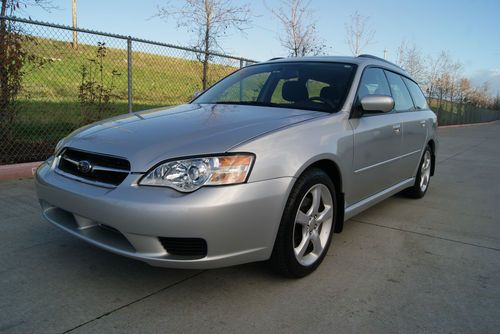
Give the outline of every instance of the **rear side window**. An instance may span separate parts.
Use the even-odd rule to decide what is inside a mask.
[[[358,100],[368,95],[391,95],[388,83],[386,78],[382,69],[378,68],[366,68],[363,74],[358,91]]]
[[[415,108],[418,110],[428,109],[427,103],[426,99],[418,85],[414,82],[413,81],[406,78],[403,78],[404,82],[405,82],[412,97],[415,105]]]
[[[392,94],[392,96],[395,102],[395,111],[409,111],[414,108],[413,101],[408,90],[401,77],[401,76],[396,74],[392,72],[386,71],[387,79],[388,79]]]

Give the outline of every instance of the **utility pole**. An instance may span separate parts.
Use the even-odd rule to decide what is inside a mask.
[[[73,35],[73,44],[72,42],[73,49],[77,49],[78,48],[77,31],[75,30],[77,27],[77,23],[76,4],[76,0],[72,0],[72,17]]]
[[[386,59],[387,59],[387,55],[388,51],[386,47],[383,51],[384,55],[383,58]]]

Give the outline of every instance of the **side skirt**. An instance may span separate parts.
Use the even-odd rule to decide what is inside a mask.
[[[413,185],[415,181],[415,178],[409,178],[380,192],[373,195],[354,204],[350,206],[345,209],[344,220],[345,221],[351,218],[360,213],[368,208],[397,193]]]

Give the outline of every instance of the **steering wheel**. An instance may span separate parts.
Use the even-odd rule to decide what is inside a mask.
[[[333,110],[336,107],[334,103],[328,99],[324,98],[317,96],[319,97],[310,97],[309,100],[312,101],[317,101],[326,104],[332,108]]]

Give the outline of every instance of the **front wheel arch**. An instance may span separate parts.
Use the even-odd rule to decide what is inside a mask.
[[[334,229],[334,233],[341,233],[343,229],[344,221],[344,215],[345,207],[343,187],[341,170],[336,162],[330,159],[321,159],[310,163],[307,167],[303,168],[299,175],[297,175],[296,180],[305,173],[312,169],[316,168],[323,170],[327,174],[334,184],[338,190],[336,193],[336,200],[337,206],[336,210],[337,216],[337,223]]]

